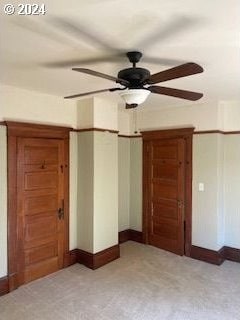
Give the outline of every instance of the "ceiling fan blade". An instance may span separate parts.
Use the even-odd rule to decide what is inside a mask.
[[[126,55],[124,54],[126,53],[118,53],[116,54],[103,56],[99,56],[91,57],[80,59],[65,60],[59,61],[48,62],[41,64],[41,65],[48,68],[64,68],[71,67],[75,66],[82,65],[105,62],[118,62],[118,61],[122,62]]]
[[[96,30],[92,30],[84,26],[79,24],[79,22],[74,22],[67,19],[56,17],[52,17],[48,22],[53,26],[59,30],[60,29],[65,33],[76,39],[78,41],[82,39],[86,42],[95,47],[99,47],[99,48],[114,52],[118,52],[119,50],[113,46],[106,40],[100,37],[100,35],[96,34]]]
[[[76,66],[80,65],[82,66],[84,65],[108,62],[123,62],[126,57],[126,53],[124,52],[120,52],[115,54],[103,56],[90,57],[81,59],[77,59],[67,60],[57,61],[42,63],[41,66],[49,68],[64,68]],[[143,56],[142,61],[144,63],[149,63],[161,65],[166,66],[172,66],[177,65],[182,63],[186,63],[186,61],[173,59],[161,58]]]
[[[119,83],[123,85],[128,86],[129,84],[129,82],[123,79],[122,79],[115,77],[99,72],[90,69],[80,68],[72,68],[72,70],[84,73],[98,77],[102,78]]]
[[[199,65],[195,63],[186,63],[179,66],[169,69],[160,72],[155,74],[151,75],[147,83],[152,84],[153,84],[170,80],[188,76],[203,72],[203,68]]]
[[[62,45],[66,45],[76,49],[76,45],[70,40],[72,39],[68,39],[63,35],[58,33],[50,28],[47,28],[46,21],[43,22],[42,20],[32,18],[31,16],[25,16],[26,19],[22,20],[23,19],[13,19],[13,23],[18,27],[23,29],[28,32],[33,33],[41,37],[47,38],[52,41],[60,43]]]
[[[203,95],[202,93],[198,93],[194,92],[171,88],[158,86],[151,86],[147,88],[153,93],[159,94],[176,97],[176,98],[180,98],[188,100],[193,101],[199,100]]]
[[[166,66],[174,66],[186,63],[188,61],[185,61],[180,59],[162,58],[145,56],[145,54],[142,58],[141,62],[144,63],[148,63],[161,65]]]
[[[179,33],[186,29],[191,27],[198,22],[196,18],[194,19],[189,17],[183,16],[176,17],[174,16],[171,21],[165,24],[164,23],[159,25],[160,26],[151,32],[153,33],[146,35],[148,36],[138,43],[136,45],[137,48],[145,48],[145,49],[152,45],[156,44],[159,41],[163,42],[162,41]]]
[[[122,90],[119,88],[108,88],[110,89],[105,89],[93,91],[84,93],[77,94],[69,96],[64,97],[64,99],[70,99],[74,98],[79,97],[90,95],[98,93],[110,91],[110,92],[118,90]]]

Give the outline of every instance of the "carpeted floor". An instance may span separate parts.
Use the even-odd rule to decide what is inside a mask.
[[[93,271],[77,264],[69,268],[23,286],[9,294],[0,298],[0,320],[76,320],[80,319],[89,320],[166,320],[240,320],[240,265],[236,263],[227,261],[220,267],[184,257],[180,257],[153,247],[147,246],[132,242],[121,245],[121,258],[97,270]]]

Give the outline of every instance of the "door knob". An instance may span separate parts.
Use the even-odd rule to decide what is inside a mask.
[[[64,200],[62,200],[62,208],[61,206],[58,210],[58,216],[59,220],[63,219],[64,217]]]

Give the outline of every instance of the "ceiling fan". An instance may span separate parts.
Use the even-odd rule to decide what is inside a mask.
[[[72,68],[72,70],[113,81],[123,86],[122,87],[118,87],[77,94],[64,97],[65,99],[69,99],[108,91],[112,92],[116,91],[120,91],[120,95],[126,103],[126,109],[135,108],[140,104],[142,104],[147,98],[150,93],[160,94],[184,99],[192,101],[198,100],[204,95],[200,93],[171,88],[167,87],[157,86],[155,84],[166,81],[196,74],[203,72],[203,68],[199,65],[195,63],[186,63],[151,75],[148,69],[136,67],[136,65],[140,60],[142,56],[142,53],[137,51],[126,52],[126,54],[129,60],[132,64],[131,68],[120,70],[117,77],[112,76],[89,69],[83,68]]]

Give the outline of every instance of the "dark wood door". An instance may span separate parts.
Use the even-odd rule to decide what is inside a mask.
[[[17,220],[18,230],[17,241],[19,254],[18,269],[21,283],[25,283],[56,271],[63,267],[64,249],[64,176],[63,172],[64,150],[64,144],[63,140],[57,139],[17,138],[17,145],[18,150],[17,161]]]
[[[170,139],[159,139],[147,142],[147,148],[145,148],[147,155],[145,166],[147,165],[147,187],[148,191],[147,220],[147,235],[148,243],[155,246],[175,253],[180,255],[184,255],[184,223],[185,173],[185,140],[181,138],[172,138]]]

